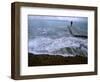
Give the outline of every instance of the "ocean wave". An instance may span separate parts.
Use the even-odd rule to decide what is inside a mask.
[[[75,50],[75,48],[76,50],[77,48],[76,52],[77,50],[79,51],[77,53],[81,51],[86,53],[85,54],[87,53],[87,39],[73,37],[71,36],[69,37],[63,37],[54,39],[47,37],[39,37],[32,39],[29,40],[28,47],[29,50],[27,50],[31,53],[38,54],[53,54],[60,55],[58,54],[62,55],[66,55],[65,54],[72,56],[70,55],[75,55],[76,54]],[[70,48],[73,50],[70,52],[68,52],[67,48]],[[66,51],[63,51],[65,50],[64,48],[66,48],[66,50]],[[61,49],[64,49],[64,50],[63,50]],[[79,50],[77,49],[79,49],[81,50]]]

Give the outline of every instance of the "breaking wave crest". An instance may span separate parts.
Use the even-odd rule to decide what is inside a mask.
[[[39,37],[32,39],[30,39],[28,45],[29,53],[38,54],[43,54],[56,55],[69,56],[82,55],[87,56],[87,39],[74,37],[70,36],[68,37],[64,37],[53,39],[54,38],[44,37]]]

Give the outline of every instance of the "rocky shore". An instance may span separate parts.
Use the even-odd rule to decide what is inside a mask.
[[[37,55],[32,53],[28,53],[28,66],[42,66],[55,65],[71,65],[75,64],[73,65],[78,64],[87,64],[88,62],[88,58],[84,56],[78,55],[74,56],[70,56],[66,57],[59,55],[55,55],[41,54],[37,54]]]

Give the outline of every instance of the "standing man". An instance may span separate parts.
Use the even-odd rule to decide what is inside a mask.
[[[71,23],[71,27],[73,23],[73,22],[72,20]]]

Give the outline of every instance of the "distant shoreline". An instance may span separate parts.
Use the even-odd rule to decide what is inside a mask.
[[[41,54],[40,56],[40,54],[36,55],[31,53],[28,53],[28,66],[43,66],[56,65],[69,65],[82,64],[87,64],[88,62],[88,58],[86,57],[77,55],[72,57],[70,56],[66,57],[58,55],[52,55],[44,54],[46,55]]]

